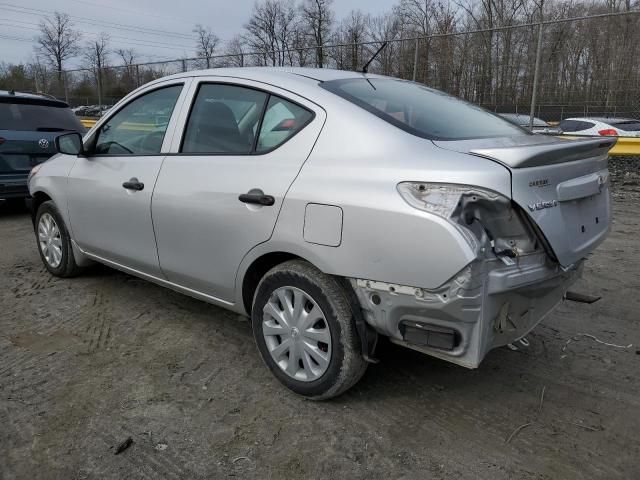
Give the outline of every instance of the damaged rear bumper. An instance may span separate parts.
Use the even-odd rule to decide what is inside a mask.
[[[520,257],[510,265],[497,258],[478,260],[470,264],[440,288],[431,290],[360,279],[350,279],[362,307],[366,321],[379,333],[389,337],[393,342],[469,368],[476,368],[489,350],[512,342],[526,335],[562,300],[567,290],[581,275],[582,261],[568,268],[552,263],[543,252]]]

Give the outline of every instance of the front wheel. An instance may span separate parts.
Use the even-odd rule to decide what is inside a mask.
[[[37,244],[40,255],[46,269],[52,274],[59,277],[70,277],[76,275],[80,270],[75,261],[72,249],[71,239],[62,218],[55,205],[52,201],[46,201],[40,205],[37,211],[34,225]]]
[[[254,337],[264,362],[280,382],[296,393],[315,400],[327,399],[339,395],[355,384],[365,372],[367,365],[360,352],[360,346],[349,301],[342,287],[330,276],[324,274],[305,261],[293,260],[276,266],[265,275],[258,286],[253,302],[252,315],[252,325]]]

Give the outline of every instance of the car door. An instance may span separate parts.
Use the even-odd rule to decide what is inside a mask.
[[[176,110],[186,96],[185,80],[156,85],[144,91],[128,101],[106,120],[85,143],[88,154],[76,161],[68,179],[68,208],[73,237],[83,251],[104,259],[149,275],[161,276],[151,216],[151,200],[154,186],[166,151],[169,147],[177,118]]]
[[[325,114],[317,105],[283,90],[247,80],[226,80],[205,79],[191,86],[196,91],[191,109],[183,118],[184,131],[182,136],[175,135],[173,153],[166,158],[157,181],[152,207],[160,265],[168,280],[183,286],[228,302],[233,300],[236,271],[244,255],[256,245],[270,238],[285,194],[311,151],[324,122]]]

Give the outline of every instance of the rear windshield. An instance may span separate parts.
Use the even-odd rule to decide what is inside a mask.
[[[85,132],[84,128],[76,116],[69,108],[35,104],[13,103],[0,103],[0,130],[41,131],[47,131],[51,132],[72,130],[71,131]]]
[[[613,126],[619,129],[626,131],[640,131],[640,120],[628,120],[626,121],[622,121],[614,123],[612,123]]]
[[[373,78],[358,78],[329,81],[321,83],[322,87],[352,102],[388,122],[414,135],[433,140],[453,140],[531,134],[528,131],[482,108],[436,90],[409,81]]]

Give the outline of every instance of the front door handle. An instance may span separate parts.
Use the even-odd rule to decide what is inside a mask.
[[[265,206],[270,206],[274,205],[275,201],[274,197],[270,195],[265,195],[261,190],[257,189],[251,189],[248,193],[239,195],[238,199],[243,203],[254,204]]]
[[[123,188],[130,190],[139,191],[143,190],[144,188],[144,183],[140,182],[136,177],[134,177],[127,181],[122,184]]]

